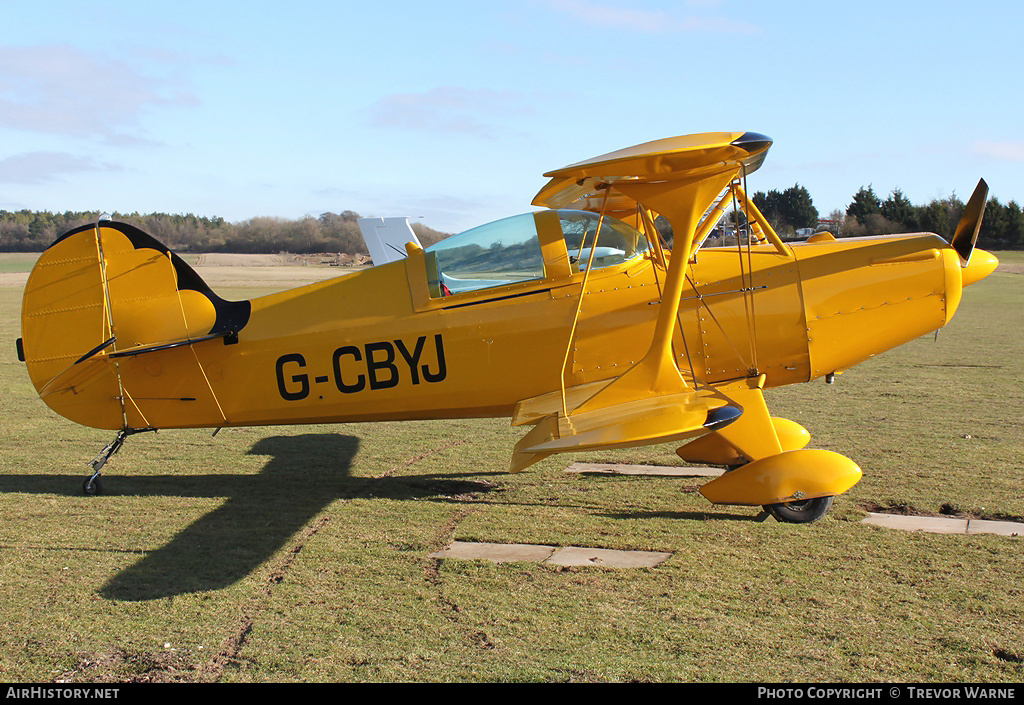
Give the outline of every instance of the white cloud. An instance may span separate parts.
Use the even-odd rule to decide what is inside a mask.
[[[55,181],[69,174],[100,171],[120,171],[118,167],[96,161],[89,158],[78,156],[64,152],[48,151],[36,151],[9,156],[0,160],[0,183],[7,183],[28,185],[45,183]]]
[[[982,141],[974,144],[973,149],[974,152],[981,155],[1001,160],[1020,162],[1024,162],[1024,143],[1020,142],[998,142]]]
[[[526,114],[531,112],[524,97],[513,92],[466,88],[453,86],[442,86],[420,93],[400,93],[383,97],[369,107],[370,121],[376,126],[395,127],[430,132],[453,132],[491,139],[496,138],[492,125],[492,117],[513,113]]]
[[[40,133],[96,137],[112,142],[145,141],[140,135],[140,121],[144,112],[154,107],[193,105],[197,99],[178,81],[144,74],[126,62],[87,52],[69,45],[26,47],[0,47],[0,127]]]
[[[733,20],[726,17],[689,14],[682,16],[661,11],[640,9],[633,7],[620,7],[600,4],[587,0],[545,0],[546,4],[554,10],[567,14],[578,20],[592,25],[625,30],[631,30],[649,34],[666,34],[702,31],[729,34],[755,34],[761,30],[750,23]],[[714,7],[720,4],[713,0],[691,0],[684,5],[695,7]]]

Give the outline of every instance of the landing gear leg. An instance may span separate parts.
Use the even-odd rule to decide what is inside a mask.
[[[113,441],[106,445],[96,457],[88,465],[93,473],[83,481],[82,489],[85,495],[92,496],[103,494],[103,485],[100,475],[102,469],[110,458],[119,451],[127,437],[137,433],[157,430],[153,428],[137,429],[126,428],[119,430]]]

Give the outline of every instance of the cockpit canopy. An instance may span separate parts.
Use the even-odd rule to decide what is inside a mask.
[[[541,221],[551,213],[556,214],[569,261],[575,270],[583,271],[593,256],[592,268],[614,266],[641,255],[648,249],[647,239],[635,228],[617,219],[605,216],[598,234],[599,214],[587,211],[564,209],[521,214],[476,227],[436,243],[425,250],[430,269],[436,268],[436,278],[431,271],[431,296],[444,296],[545,278],[546,274],[541,240],[544,229]]]

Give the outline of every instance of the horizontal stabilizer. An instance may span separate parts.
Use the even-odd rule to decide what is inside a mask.
[[[82,356],[71,365],[44,384],[39,390],[39,396],[44,397],[54,392],[74,390],[77,394],[85,387],[85,380],[98,376],[98,370],[104,369],[108,359],[128,357],[178,348],[213,339],[225,338],[224,334],[212,334],[196,338],[165,342],[154,345],[141,345],[112,352],[105,351],[117,340],[112,338]]]
[[[87,391],[96,384],[108,384],[111,389],[116,388],[116,380],[104,357],[93,356],[84,357],[54,376],[39,388],[38,393],[45,401],[51,394],[69,393],[77,395]]]
[[[148,344],[139,345],[113,352],[108,355],[111,358],[131,357],[144,354],[151,353],[192,345],[209,340],[226,338],[234,333],[213,333],[193,338],[189,338],[146,345]]]

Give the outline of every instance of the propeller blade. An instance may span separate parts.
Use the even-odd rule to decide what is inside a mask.
[[[969,262],[977,240],[987,200],[988,187],[984,179],[980,179],[974,192],[965,207],[951,242],[952,247],[956,250],[960,257],[962,267],[966,267]]]

